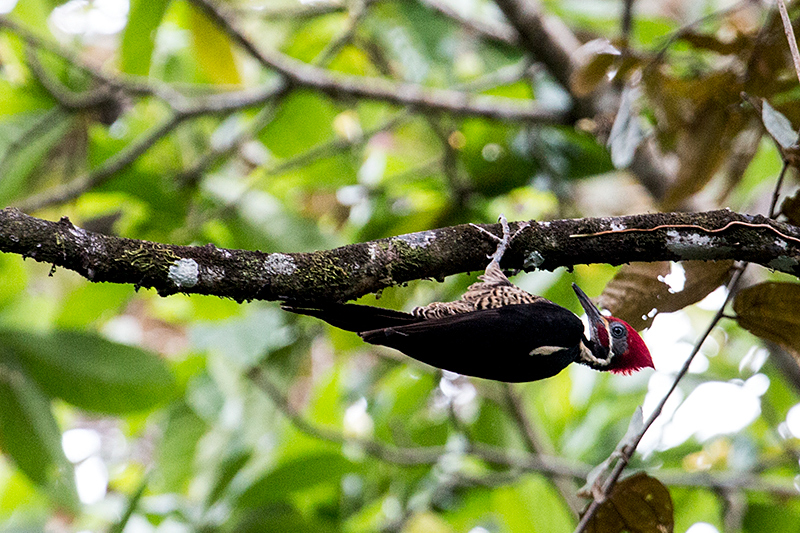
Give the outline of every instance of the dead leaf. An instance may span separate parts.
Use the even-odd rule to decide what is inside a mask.
[[[736,294],[733,305],[739,325],[757,337],[777,343],[792,354],[800,363],[800,314],[796,313],[800,305],[800,284],[787,282],[765,282],[743,289]]]
[[[762,102],[761,117],[763,125],[769,134],[781,148],[786,149],[791,147],[796,144],[798,136],[787,116],[774,109],[765,98]]]
[[[672,270],[670,262],[632,263],[620,268],[614,278],[609,282],[598,300],[599,305],[630,324],[635,329],[640,330],[650,325],[654,316],[659,313],[674,312],[699,301],[729,279],[729,272],[733,264],[733,261],[686,261],[679,263],[684,271],[684,285],[682,290],[676,292],[663,280]]]
[[[600,506],[585,530],[588,533],[618,533],[625,531],[632,533],[671,533],[674,529],[674,507],[669,491],[660,481],[642,472],[634,475],[618,483],[608,497]]]
[[[788,220],[792,224],[796,226],[800,224],[800,190],[794,196],[785,198],[781,205],[780,211]]]
[[[644,138],[644,134],[639,116],[638,102],[643,91],[639,85],[628,85],[624,89],[620,98],[620,103],[618,111],[609,135],[608,145],[613,165],[618,169],[626,168],[632,163],[636,151]]]
[[[576,67],[573,71],[570,78],[570,87],[573,93],[579,97],[586,96],[595,90],[600,83],[607,79],[608,74],[621,52],[607,39],[601,38],[587,42],[575,51],[573,57]]]
[[[693,31],[690,29],[682,32],[679,39],[690,44],[694,47],[711,51],[723,55],[741,54],[751,43],[748,37],[737,32],[737,34],[734,39],[726,40],[722,40],[713,34],[701,33]]]

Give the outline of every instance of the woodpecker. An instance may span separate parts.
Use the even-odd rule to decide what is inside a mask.
[[[528,382],[552,377],[573,362],[584,364],[596,370],[624,374],[654,366],[648,349],[640,336],[629,324],[617,318],[603,316],[581,289],[573,283],[572,287],[588,317],[590,335],[586,338],[584,325],[579,317],[567,309],[513,285],[499,267],[499,263],[511,239],[507,221],[501,216],[502,238],[476,226],[480,230],[499,242],[486,270],[458,301],[435,302],[407,313],[388,309],[352,304],[308,305],[286,301],[282,306],[284,310],[319,318],[338,328],[355,332],[368,343],[390,347],[428,365],[465,375],[505,382]]]

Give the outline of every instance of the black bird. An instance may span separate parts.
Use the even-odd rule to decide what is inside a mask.
[[[588,316],[590,336],[586,339],[583,322],[574,313],[540,296],[533,295],[512,284],[499,268],[499,262],[510,240],[508,222],[501,216],[503,238],[476,227],[500,242],[485,271],[458,301],[450,302],[435,302],[407,313],[383,308],[351,304],[325,304],[319,306],[287,302],[281,306],[285,310],[319,318],[336,327],[357,333],[368,343],[390,347],[429,365],[461,374],[505,382],[529,382],[551,377],[573,362],[584,364],[596,370],[627,374],[653,365],[649,351],[638,333],[628,323],[613,317],[604,317],[577,285],[572,286]]]

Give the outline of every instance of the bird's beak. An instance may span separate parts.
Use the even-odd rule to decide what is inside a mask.
[[[587,295],[573,282],[572,286],[578,298],[581,305],[587,314],[589,321],[592,325],[605,323],[605,319],[595,305],[591,301]]]
[[[578,298],[580,303],[587,315],[590,327],[591,339],[597,348],[603,349],[605,353],[604,358],[608,356],[609,342],[607,326],[607,320],[603,317],[598,308],[594,305],[586,294],[573,282],[572,286]]]

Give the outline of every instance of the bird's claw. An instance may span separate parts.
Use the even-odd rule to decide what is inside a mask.
[[[501,242],[502,242],[502,238],[479,226],[473,223],[469,223],[469,225],[481,232],[485,234],[496,241]]]
[[[487,256],[491,260],[489,264],[494,263],[498,265],[511,241],[522,231],[531,225],[527,222],[520,223],[515,233],[511,236],[509,224],[505,216],[501,214],[498,219],[503,233],[501,238],[491,232],[475,224],[470,223],[471,226],[490,237],[498,243],[496,251],[492,254]]]

